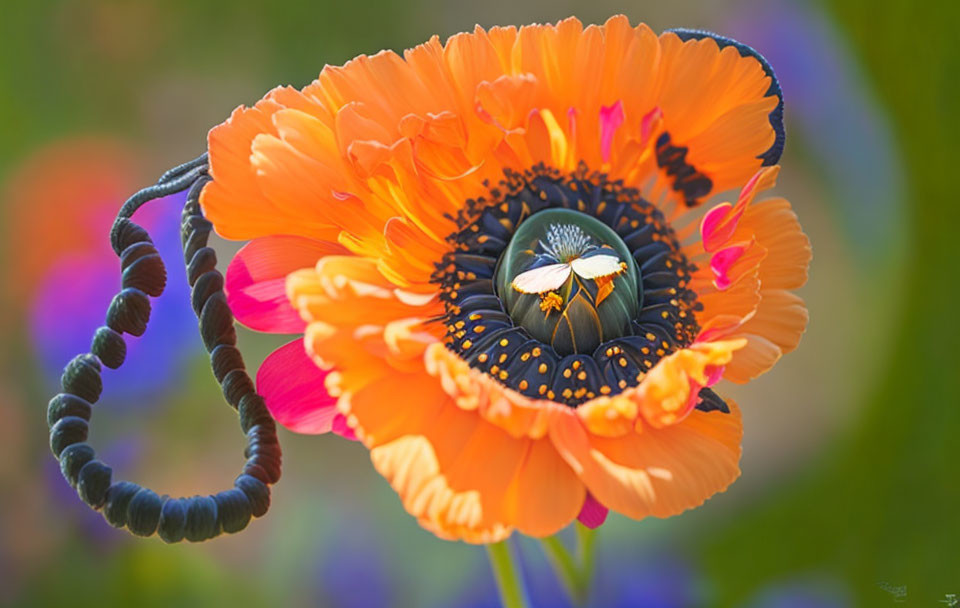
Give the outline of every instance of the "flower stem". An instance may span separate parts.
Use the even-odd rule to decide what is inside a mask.
[[[492,569],[496,580],[503,608],[529,608],[529,603],[521,574],[514,559],[513,551],[507,541],[502,541],[497,543],[486,545],[487,550]]]
[[[578,551],[581,564],[581,573],[583,577],[584,584],[588,589],[592,580],[594,569],[594,562],[596,533],[596,529],[592,529],[578,522],[576,525],[578,544]]]
[[[585,600],[586,595],[582,577],[578,566],[573,557],[557,536],[553,536],[541,539],[541,543],[549,560],[566,588],[574,604],[582,605]]]
[[[578,523],[576,527],[577,541],[577,560],[557,536],[541,539],[541,543],[547,556],[558,576],[564,584],[574,605],[584,605],[589,597],[589,590],[594,568],[594,555],[595,535],[594,531]]]

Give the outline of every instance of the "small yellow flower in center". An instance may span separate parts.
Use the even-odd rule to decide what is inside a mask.
[[[556,291],[552,291],[541,295],[540,307],[541,311],[545,312],[545,316],[549,317],[551,310],[560,310],[563,303],[562,297]]]

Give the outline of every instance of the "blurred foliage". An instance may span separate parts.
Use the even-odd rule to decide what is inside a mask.
[[[824,0],[824,4],[890,116],[908,180],[907,225],[911,237],[905,279],[873,290],[853,305],[865,311],[902,298],[899,317],[872,329],[894,343],[855,420],[811,462],[780,475],[780,483],[730,498],[740,485],[705,508],[667,521],[632,522],[615,517],[602,529],[600,562],[609,580],[627,578],[643,547],[668,547],[704,579],[696,583],[720,605],[743,606],[763,586],[810,576],[847,584],[858,605],[891,606],[894,599],[878,585],[907,586],[910,605],[933,605],[950,593],[959,593],[960,479],[954,464],[960,420],[956,387],[960,325],[956,321],[956,232],[960,214],[950,178],[960,127],[956,114],[960,49],[953,27],[960,15],[957,2],[913,4],[889,0]],[[304,85],[325,63],[340,64],[357,53],[414,45],[435,29],[448,35],[482,12],[501,22],[551,19],[571,13],[592,21],[622,10],[659,28],[679,24],[702,26],[728,6],[693,1],[649,8],[626,2],[491,2],[491,7],[428,1],[300,2],[149,0],[42,0],[5,3],[0,21],[0,181],[26,154],[48,142],[82,132],[112,135],[140,143],[150,174],[196,154],[210,125],[220,122],[239,103],[251,104],[275,84]],[[338,605],[359,586],[385,585],[397,605],[449,605],[467,589],[492,589],[482,552],[467,546],[436,541],[409,519],[359,447],[330,439],[284,435],[286,476],[276,494],[274,513],[242,535],[202,546],[167,547],[158,542],[131,542],[98,521],[98,540],[83,532],[68,503],[50,505],[50,492],[27,484],[0,487],[0,513],[26,531],[20,539],[0,538],[0,603],[13,599],[16,605],[130,606]],[[170,443],[145,441],[147,483],[158,479],[149,464],[182,471],[201,461],[205,472],[185,481],[191,491],[226,480],[236,465],[239,434],[200,360],[162,410],[135,413],[133,420]],[[50,465],[41,412],[47,389],[27,358],[22,328],[3,337],[0,412],[20,418],[3,437],[8,455],[0,474],[19,466],[25,476],[42,476],[41,460]],[[242,334],[251,368],[279,342]],[[330,567],[331,561],[353,550],[350,573]],[[836,326],[822,308],[812,323]],[[10,394],[34,405],[22,413]],[[3,544],[20,542],[8,556]]]
[[[903,316],[894,325],[875,328],[896,336],[892,355],[869,394],[861,420],[801,479],[786,479],[782,491],[751,507],[713,538],[706,559],[727,603],[746,596],[756,578],[776,578],[798,570],[819,569],[849,581],[858,594],[858,605],[884,606],[893,599],[880,585],[907,586],[909,605],[933,605],[950,593],[960,594],[960,475],[956,463],[960,417],[956,376],[959,365],[960,324],[956,323],[957,281],[956,226],[960,225],[960,209],[951,177],[960,127],[956,109],[960,93],[960,44],[955,31],[960,5],[953,2],[911,4],[891,1],[835,0],[827,2],[892,116],[909,183],[907,211],[913,246],[908,255]]]

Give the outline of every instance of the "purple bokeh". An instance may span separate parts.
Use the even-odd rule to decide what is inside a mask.
[[[125,336],[128,352],[126,360],[119,370],[104,369],[105,400],[122,400],[132,406],[146,402],[157,402],[157,394],[176,386],[175,378],[182,374],[191,355],[200,352],[197,322],[190,305],[189,292],[179,238],[179,217],[186,195],[181,193],[148,203],[133,219],[148,230],[167,267],[167,285],[163,296],[152,300],[153,307],[147,333],[141,337]],[[66,253],[56,261],[39,283],[30,311],[29,325],[33,346],[46,380],[54,387],[64,366],[76,354],[89,351],[91,339],[97,327],[103,325],[106,311],[113,296],[121,288],[119,260],[109,246],[109,229],[112,218],[102,212],[92,214],[90,229],[102,233],[102,245],[93,250]]]

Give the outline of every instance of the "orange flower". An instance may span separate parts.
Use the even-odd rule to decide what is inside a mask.
[[[743,383],[769,369],[781,355],[795,348],[808,320],[802,301],[790,292],[805,283],[810,247],[787,200],[754,198],[774,185],[783,141],[781,92],[769,66],[749,47],[712,34],[682,30],[657,34],[620,16],[597,28],[570,18],[555,25],[480,29],[395,54],[387,51],[323,70],[318,80],[301,90],[278,87],[252,108],[241,107],[209,136],[211,182],[202,193],[203,210],[222,237],[254,240],[235,257],[228,275],[229,302],[240,320],[259,330],[305,334],[264,362],[258,386],[276,419],[298,431],[355,433],[412,515],[439,537],[486,544],[516,531],[533,536],[552,535],[576,518],[597,526],[610,508],[633,518],[670,516],[700,504],[737,478],[742,428],[739,409],[708,388],[722,378]],[[737,201],[704,209],[705,200],[739,187]]]

